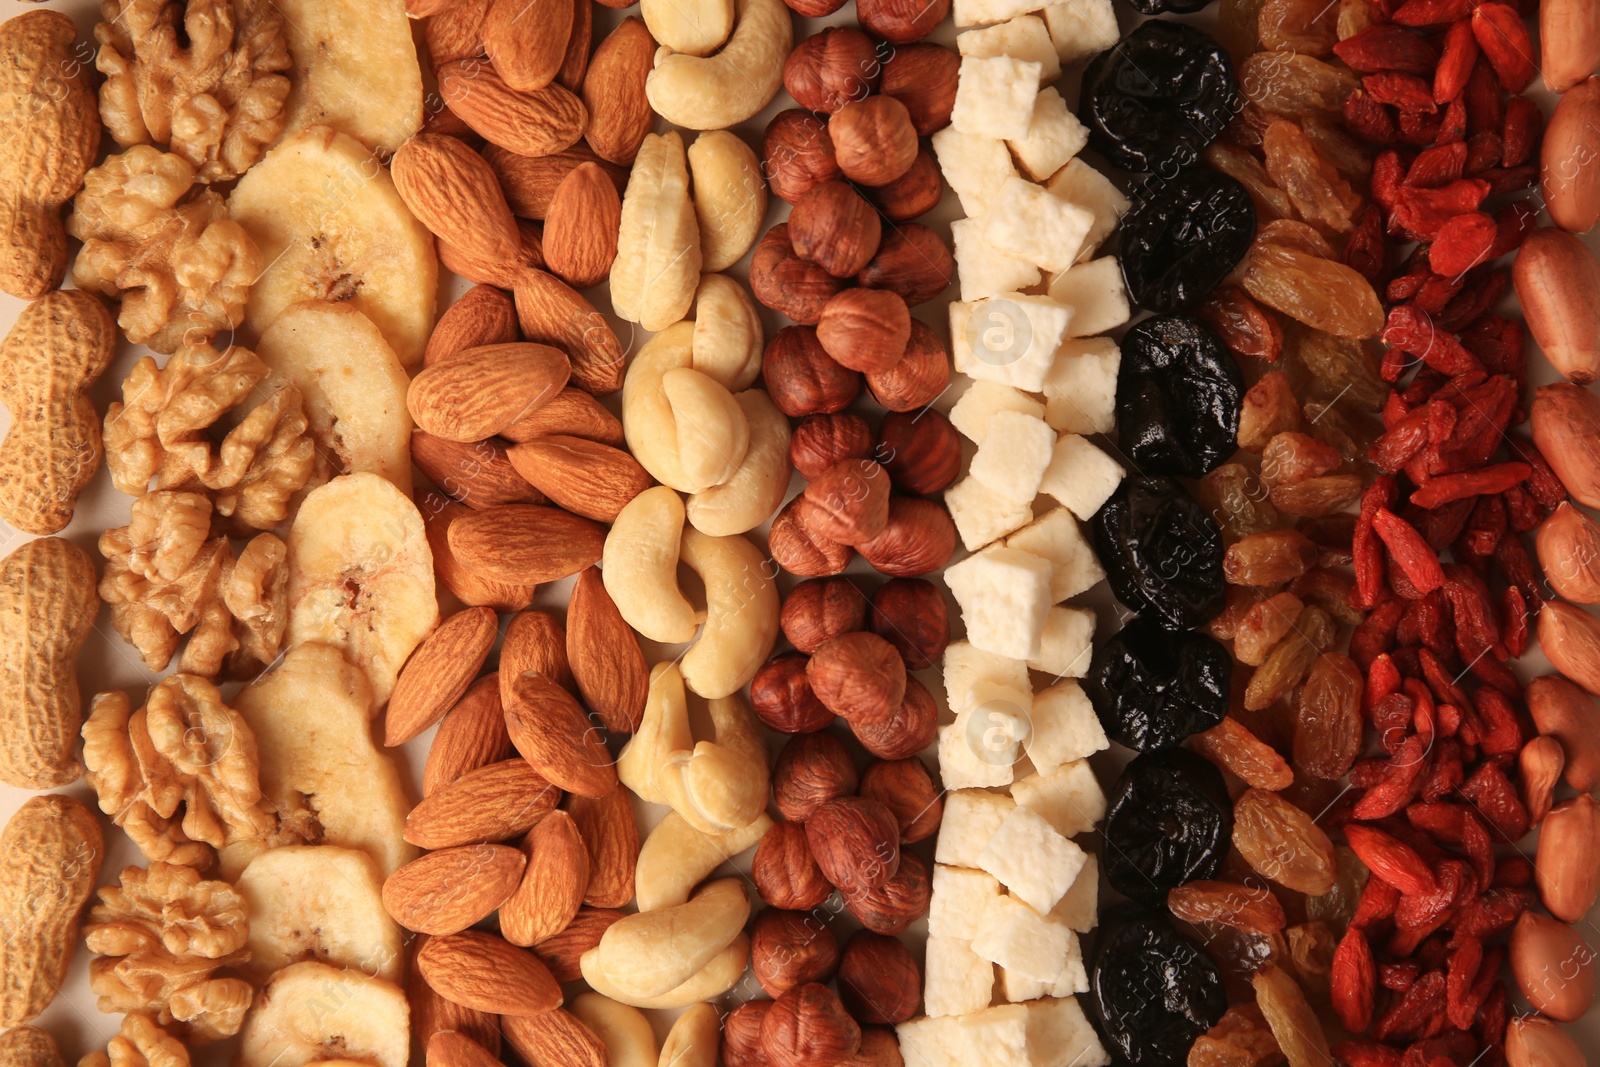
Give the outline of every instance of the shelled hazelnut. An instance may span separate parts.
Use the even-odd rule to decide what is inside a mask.
[[[825,878],[810,849],[804,826],[794,822],[778,822],[771,827],[759,842],[752,862],[751,877],[763,900],[773,907],[801,911],[816,908],[829,898],[834,888]]]
[[[831,576],[843,572],[856,552],[851,547],[822,537],[801,520],[800,513],[807,503],[803,495],[795,498],[775,515],[769,532],[768,547],[773,558],[786,572],[803,577]]]
[[[887,185],[904,175],[916,159],[919,148],[918,134],[906,105],[894,97],[879,95],[848,102],[833,115],[827,125],[839,168],[847,178],[868,186]],[[858,13],[865,6],[858,1]],[[898,4],[904,0],[890,0]]]
[[[808,657],[797,652],[774,656],[758,669],[751,682],[751,706],[758,718],[771,729],[787,734],[804,734],[822,730],[833,721],[834,715],[821,702],[812,689],[807,673]]]
[[[855,722],[850,724],[852,732],[868,752],[882,760],[895,760],[911,757],[931,746],[937,738],[938,720],[938,707],[931,693],[914,677],[907,676],[904,698],[892,718],[876,723]]]
[[[903,759],[873,761],[861,778],[860,795],[880,802],[894,814],[899,824],[902,842],[909,844],[931,837],[937,832],[943,813],[942,795],[926,765],[917,757],[908,757]]]
[[[959,473],[961,461],[961,438],[947,416],[935,409],[914,414],[893,412],[885,416],[879,428],[877,443],[872,453],[889,473],[895,487],[908,493],[921,496],[940,492],[952,484]]]
[[[934,209],[942,198],[945,186],[935,156],[924,146],[918,152],[911,166],[898,178],[884,185],[869,189],[867,193],[869,199],[892,221],[899,222],[912,220]]]
[[[921,1000],[922,975],[909,950],[896,938],[863,930],[854,933],[846,943],[837,968],[839,995],[844,1006],[857,1021],[864,1024],[895,1024],[912,1018]]]
[[[831,357],[845,367],[870,374],[890,371],[902,360],[911,337],[912,321],[905,300],[896,291],[885,289],[847,288],[831,297],[822,309],[817,325],[818,340]]]
[[[797,44],[784,65],[783,86],[801,107],[813,112],[832,114],[848,102],[868,96],[877,91],[881,73],[881,63],[872,39],[855,27],[838,26],[824,29]]]
[[[819,183],[839,178],[841,173],[824,120],[802,109],[796,108],[779,112],[767,126],[763,141],[762,171],[773,193],[791,204],[795,202],[808,190]]]
[[[805,416],[793,429],[790,440],[790,460],[795,469],[808,481],[813,480],[838,463],[850,459],[863,459],[871,457],[876,443],[874,436],[865,419],[852,413],[820,413]]]
[[[820,265],[801,258],[794,252],[787,224],[781,223],[770,229],[757,245],[752,255],[748,280],[753,296],[764,305],[778,311],[799,323],[813,325],[818,321],[827,302],[843,288],[843,284]]]
[[[873,206],[844,181],[827,181],[819,184],[806,191],[795,203],[788,222],[788,233],[795,254],[822,267],[832,276],[843,279],[859,274],[878,252],[882,235],[880,218]]]
[[[887,370],[865,374],[865,379],[870,392],[880,405],[894,412],[912,412],[924,409],[941,395],[948,385],[951,368],[948,352],[936,333],[920,321],[912,319],[910,323],[909,339],[901,358]]]
[[[780,753],[772,773],[772,785],[775,803],[783,817],[792,822],[804,823],[827,801],[856,793],[859,783],[859,776],[852,757],[842,742],[831,733],[817,732],[792,736]]]
[[[893,719],[903,700],[906,686],[906,665],[893,645],[875,634],[855,631],[837,636],[822,644],[807,663],[806,674],[818,699],[832,712],[850,722],[878,723]]]
[[[761,1023],[761,1046],[766,1058],[773,1067],[835,1067],[857,1053],[861,1038],[860,1027],[845,1010],[837,995],[827,987],[813,982],[792,989],[773,1001]]]
[[[830,980],[839,966],[841,954],[837,939],[823,922],[807,913],[768,907],[758,914],[751,928],[750,957],[751,970],[768,996],[778,997],[805,983],[824,983]]]
[[[925,670],[939,665],[951,637],[948,603],[943,592],[932,582],[919,578],[894,578],[881,585],[873,594],[869,622],[871,630],[889,642],[902,657],[908,670]]]
[[[799,517],[822,537],[846,545],[865,543],[880,535],[888,522],[891,486],[889,476],[878,463],[869,459],[847,459],[831,467],[807,486],[802,497],[805,502]]]
[[[909,306],[915,306],[934,299],[944,292],[957,274],[952,251],[933,230],[921,223],[906,223],[894,228],[882,238],[876,255],[857,276],[858,283],[868,288],[885,289],[899,293]]]
[[[771,1067],[761,1046],[761,1026],[772,1004],[771,1000],[756,998],[744,1002],[734,1007],[723,1020],[722,1059],[726,1067]]]
[[[888,523],[876,538],[855,547],[865,559],[882,574],[897,577],[916,577],[931,573],[943,567],[954,553],[957,535],[953,520],[942,504],[918,497],[893,496],[890,501]]]
[[[806,822],[806,839],[822,875],[847,896],[882,887],[898,874],[901,864],[898,823],[892,812],[880,802],[856,796],[834,798],[821,805]]]
[[[862,381],[861,375],[838,364],[824,351],[813,327],[800,325],[782,328],[768,341],[763,354],[763,379],[770,397],[779,410],[790,417],[839,412],[851,403],[860,392]]]
[[[907,109],[917,135],[926,137],[949,125],[958,86],[961,57],[947,48],[931,43],[909,43],[897,48],[884,64],[880,80],[880,92],[899,100]],[[889,4],[902,3],[906,0],[884,0]]]
[[[931,884],[927,866],[912,853],[902,854],[898,871],[880,887],[843,891],[847,910],[870,931],[892,936],[902,934],[918,919],[928,912],[931,896]]]

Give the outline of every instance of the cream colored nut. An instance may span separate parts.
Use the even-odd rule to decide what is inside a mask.
[[[608,1054],[608,1067],[658,1067],[659,1052],[653,1028],[648,1018],[637,1008],[620,1003],[595,992],[584,992],[568,1004],[567,1009],[599,1037]]]
[[[754,244],[764,220],[767,203],[767,188],[754,150],[738,136],[725,130],[702,133],[689,148],[687,155],[693,181],[693,194],[701,238],[702,270],[709,272],[726,270],[739,260]]]
[[[614,1000],[643,1009],[678,1009],[721,996],[734,986],[743,977],[748,962],[750,945],[748,936],[742,933],[703,968],[677,987],[659,996],[639,997],[622,991],[598,965],[599,948],[591,949],[580,958],[580,966],[584,980],[595,990]]]
[[[760,374],[765,342],[765,335],[759,312],[750,294],[740,282],[725,275],[708,273],[702,276],[695,298],[693,339],[691,345],[693,366],[732,392],[749,388]]]
[[[656,64],[646,81],[646,95],[654,111],[672,124],[694,130],[723,130],[755,116],[772,101],[781,86],[782,69],[793,43],[789,9],[779,0],[738,0],[734,30],[723,50],[707,59],[662,49],[657,55]]]
[[[757,845],[774,821],[764,812],[746,827],[724,834],[706,834],[696,829],[676,811],[671,811],[651,831],[640,850],[635,873],[636,903],[640,912],[649,911],[686,902],[694,888],[719,866]]]
[[[720,1040],[720,1014],[714,1006],[708,1003],[701,1003],[691,1007],[675,1021],[660,1051],[657,1067],[716,1067]]]
[[[677,575],[680,540],[686,514],[682,500],[669,486],[657,486],[640,493],[621,510],[608,533],[602,554],[602,577],[606,589],[626,622],[646,639],[671,644],[692,640],[701,618],[679,589]]]
[[[652,337],[633,359],[624,382],[622,403],[625,438],[635,457],[656,480],[681,492],[696,493],[728,481],[742,462],[749,445],[749,422],[728,389],[693,367],[693,323],[684,320]]]
[[[690,496],[686,508],[687,519],[695,529],[713,536],[741,534],[754,529],[774,515],[782,504],[790,483],[792,468],[789,455],[790,429],[788,420],[762,389],[749,389],[734,396],[749,423],[750,441],[743,462],[726,483]]]
[[[690,191],[686,157],[680,134],[647,135],[637,155],[623,200],[617,253],[609,275],[614,312],[620,317],[652,331],[660,331],[684,318],[691,306],[701,270],[700,235]],[[687,62],[711,62],[689,58]]]
[[[651,35],[661,46],[672,51],[698,57],[709,56],[728,40],[733,28],[735,14],[733,0],[641,0],[640,12]]]
[[[595,950],[595,966],[612,985],[630,997],[654,998],[672,991],[699,972],[740,935],[751,910],[742,879],[728,878],[709,883],[684,904],[626,916],[609,926]]]
[[[741,536],[712,537],[690,527],[684,531],[680,547],[681,559],[700,576],[706,595],[706,616],[700,637],[681,659],[683,679],[690,690],[711,700],[734,694],[751,679],[773,649],[778,631],[779,599],[766,557],[753,543]]]

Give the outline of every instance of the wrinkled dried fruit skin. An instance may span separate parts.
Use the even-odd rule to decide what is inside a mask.
[[[1122,447],[1144,473],[1200,477],[1212,471],[1233,453],[1238,435],[1244,381],[1240,367],[1215,334],[1202,320],[1186,315],[1165,315],[1145,320],[1132,328],[1122,340],[1116,409]]]
[[[1275,793],[1252,788],[1241,797],[1234,810],[1233,843],[1258,874],[1291,889],[1316,896],[1329,892],[1336,882],[1337,858],[1332,843],[1308,814]]]
[[[1230,537],[1239,538],[1278,527],[1281,519],[1270,501],[1270,490],[1260,479],[1258,473],[1239,463],[1225,463],[1198,482],[1197,498],[1211,509],[1211,513]]]
[[[1278,753],[1230,715],[1217,726],[1194,737],[1194,749],[1218,766],[1229,771],[1248,785],[1262,789],[1286,789],[1294,783],[1293,771]]]
[[[1090,973],[1089,1004],[1111,1049],[1130,1067],[1166,1067],[1184,1060],[1193,1041],[1220,1021],[1228,1007],[1220,972],[1204,950],[1177,931],[1163,915],[1133,911],[1110,917],[1099,930],[1099,942]]]
[[[1276,1040],[1271,1033],[1259,1008],[1252,1004],[1231,1006],[1220,1022],[1194,1043],[1188,1056],[1187,1067],[1272,1067],[1283,1062],[1283,1056]]]
[[[1223,544],[1215,519],[1172,478],[1132,477],[1125,480],[1093,519],[1095,545],[1116,596],[1131,609],[1152,614],[1173,630],[1189,629],[1216,614],[1223,604],[1225,588],[1222,572]]]
[[[1161,314],[1188,309],[1208,297],[1247,253],[1256,234],[1256,210],[1247,187],[1232,176],[1204,167],[1192,167],[1172,179],[1154,179],[1132,195],[1136,205],[1122,219],[1124,277],[1131,297],[1138,306]]]
[[[1134,899],[1154,903],[1164,900],[1168,891],[1189,881],[1213,877],[1220,868],[1233,827],[1233,817],[1223,778],[1216,768],[1187,749],[1173,748],[1140,754],[1127,766],[1110,795],[1104,831],[1108,847],[1104,856],[1105,872],[1113,888]]]
[[[1337,780],[1346,774],[1361,751],[1364,725],[1361,715],[1361,700],[1366,683],[1353,659],[1337,653],[1323,653],[1313,666],[1299,697],[1293,752],[1294,765],[1301,772],[1320,779]]]
[[[1292,1067],[1318,1067],[1332,1062],[1332,1055],[1319,1019],[1293,978],[1281,968],[1269,965],[1257,973],[1253,981],[1259,1006]]]
[[[1283,906],[1265,887],[1244,885],[1221,881],[1199,880],[1173,890],[1168,895],[1168,908],[1179,921],[1198,924],[1203,922],[1218,923],[1251,933],[1268,934],[1281,932],[1287,923]]]
[[[1174,636],[1154,620],[1136,617],[1097,651],[1083,686],[1110,738],[1139,752],[1176,746],[1189,736],[1214,727],[1227,712],[1232,662],[1224,645],[1196,630]]]

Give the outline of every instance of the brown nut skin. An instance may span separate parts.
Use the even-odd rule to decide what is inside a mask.
[[[1550,810],[1542,822],[1535,863],[1536,881],[1546,908],[1557,918],[1570,923],[1577,923],[1585,917],[1600,897],[1600,802],[1586,793],[1559,804]]]
[[[920,969],[910,951],[896,938],[863,930],[853,934],[847,942],[838,964],[838,988],[841,1001],[855,1019],[862,1024],[893,1024],[906,1021],[914,1015],[921,998],[922,979]]]
[[[880,465],[869,459],[847,459],[831,467],[807,486],[803,494],[806,505],[799,517],[821,536],[843,544],[852,545],[869,541],[880,534],[888,522],[890,490],[890,479]]]
[[[861,99],[877,92],[882,66],[872,39],[855,27],[829,27],[799,42],[784,64],[783,86],[802,108],[813,112],[832,114],[849,101]]]
[[[844,0],[785,0],[785,4],[795,13],[808,18],[823,18],[836,12],[843,6]]]
[[[905,697],[893,717],[881,723],[850,723],[852,732],[870,754],[880,759],[897,760],[913,756],[928,748],[937,739],[938,707],[931,693],[914,677],[907,677]]]
[[[946,415],[936,409],[915,413],[890,412],[880,424],[874,455],[888,472],[896,489],[906,493],[923,496],[939,493],[952,484],[959,473],[961,461],[961,437]]]
[[[837,939],[822,921],[804,912],[782,910],[768,907],[757,915],[751,929],[750,964],[752,972],[768,996],[779,997],[802,984],[829,982],[839,965],[841,954]]]
[[[931,883],[928,868],[917,856],[904,854],[897,874],[881,887],[844,893],[847,910],[870,931],[896,937],[903,933],[918,919],[928,913],[931,897]]]
[[[723,1020],[722,1057],[725,1067],[771,1067],[760,1042],[761,1025],[772,1004],[771,1000],[756,998],[737,1005]]]
[[[860,1048],[855,1056],[846,1061],[845,1067],[905,1067],[904,1059],[900,1049],[898,1040],[893,1032],[876,1027],[863,1029]]]
[[[833,733],[817,732],[791,737],[778,756],[772,772],[772,785],[775,804],[784,818],[792,822],[803,823],[823,804],[839,797],[855,794],[859,784],[859,775],[848,749]]]
[[[835,715],[822,704],[813,691],[807,675],[807,657],[800,653],[787,653],[772,657],[756,672],[751,683],[751,706],[758,718],[771,729],[788,734],[804,734],[822,730],[833,721]]]
[[[881,887],[899,872],[901,864],[898,823],[891,811],[880,802],[860,797],[839,797],[822,804],[806,823],[807,842],[823,875],[847,896]]]
[[[751,878],[763,900],[773,907],[799,911],[805,911],[818,907],[832,894],[834,888],[823,875],[812,855],[803,824],[778,822],[771,827],[759,842],[752,861]]]
[[[1553,808],[1555,788],[1561,779],[1565,758],[1560,742],[1552,736],[1538,736],[1525,743],[1517,758],[1519,794],[1527,811],[1529,826],[1536,829]],[[1600,853],[1596,861],[1600,864]]]
[[[889,522],[877,537],[856,547],[863,557],[879,572],[893,577],[916,577],[931,573],[943,567],[954,554],[957,536],[953,521],[941,503],[916,497],[891,497]]]
[[[780,627],[788,640],[798,651],[809,655],[829,639],[840,634],[862,630],[867,624],[868,602],[866,597],[852,580],[841,576],[803,580],[789,593],[780,610]]]
[[[858,1051],[861,1037],[859,1025],[849,1016],[836,994],[824,985],[808,983],[790,990],[775,1000],[766,1013],[761,1026],[761,1046],[771,1067],[836,1067]]]
[[[1568,502],[1562,501],[1537,529],[1535,537],[1536,552],[1547,581],[1559,596],[1575,603],[1587,604],[1600,603],[1600,525]]]
[[[838,463],[850,459],[863,459],[872,457],[875,443],[872,432],[865,419],[852,413],[825,413],[805,416],[792,432],[790,440],[790,460],[795,469],[808,481],[814,480]]]
[[[918,135],[905,105],[893,97],[873,96],[846,104],[830,118],[828,129],[840,171],[851,180],[870,187],[887,185],[904,175],[916,159],[919,147]]]
[[[836,413],[848,406],[861,391],[862,375],[835,362],[822,347],[814,328],[806,326],[790,326],[780,330],[768,341],[763,354],[762,374],[766,388],[775,405],[786,415],[796,419],[807,415]]]
[[[770,229],[757,245],[752,256],[748,281],[753,295],[763,305],[787,316],[798,323],[813,325],[817,323],[827,302],[843,288],[843,283],[829,273],[820,265],[801,258],[794,252],[786,223],[780,223]]]
[[[865,379],[870,392],[880,405],[894,412],[917,412],[925,408],[940,396],[948,386],[951,370],[950,358],[943,343],[933,330],[919,320],[911,319],[910,334],[903,356],[887,371],[867,373]]]
[[[857,276],[858,283],[867,288],[885,289],[899,293],[909,306],[915,306],[937,298],[949,287],[957,273],[952,251],[933,230],[919,223],[906,223],[891,230],[882,240],[877,254]]]
[[[873,594],[869,628],[896,648],[910,671],[924,670],[939,665],[950,638],[949,609],[944,594],[934,583],[922,578],[894,578],[880,586]]]
[[[790,240],[795,254],[822,267],[835,278],[847,279],[863,270],[877,253],[882,236],[881,223],[877,211],[848,184],[837,180],[818,184],[801,196],[794,206],[787,224]]]
[[[905,354],[911,335],[911,321],[909,309],[903,298],[891,290],[851,288],[837,293],[824,306],[817,324],[818,340],[831,357],[845,367],[866,373],[880,373],[893,369]]]
[[[936,833],[942,820],[942,794],[932,775],[920,758],[910,757],[896,760],[876,760],[870,764],[861,778],[860,795],[881,802],[894,814],[900,826],[902,842],[909,844],[931,837]]]
[[[1561,744],[1565,756],[1564,781],[1579,792],[1590,792],[1600,785],[1600,710],[1591,697],[1575,684],[1557,675],[1548,675],[1532,680],[1526,688],[1525,697],[1530,714],[1540,733],[1555,737]]]
[[[881,723],[893,718],[905,696],[906,676],[904,661],[893,645],[874,633],[856,632],[834,637],[819,647],[807,664],[806,674],[818,699],[833,712],[850,722]]]
[[[886,217],[895,222],[906,222],[917,218],[934,209],[942,198],[945,186],[935,158],[929,149],[922,147],[905,173],[890,183],[868,190],[868,197]]]
[[[904,45],[919,41],[929,35],[944,21],[950,10],[950,0],[869,0],[857,2],[857,19],[867,30],[893,44]]]
[[[1548,1019],[1531,1015],[1512,1018],[1508,1026],[1505,1037],[1505,1057],[1509,1067],[1586,1067],[1588,1061],[1584,1053],[1562,1027]]]
[[[815,532],[801,517],[808,503],[803,495],[796,497],[775,516],[769,532],[768,546],[771,556],[785,571],[803,577],[831,576],[843,572],[855,555],[855,550],[849,546],[825,538]]]
[[[946,47],[930,43],[916,43],[897,48],[884,65],[880,82],[880,91],[901,101],[907,108],[918,136],[926,137],[949,125],[958,84],[960,56]],[[868,8],[876,6],[869,0]]]
[[[774,194],[792,204],[814,185],[839,178],[841,174],[825,120],[797,107],[781,112],[770,121],[764,134],[762,154],[762,172]]]
[[[1572,1022],[1583,1016],[1593,1001],[1596,989],[1595,953],[1576,929],[1563,922],[1529,909],[1523,913],[1513,928],[1508,945],[1508,959],[1518,988],[1534,1009],[1560,1022]]]

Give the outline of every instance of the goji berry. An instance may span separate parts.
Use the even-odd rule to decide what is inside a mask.
[[[1509,375],[1520,386],[1525,382],[1526,370],[1525,331],[1521,322],[1494,315],[1482,315],[1460,329],[1461,341],[1492,373]],[[1496,270],[1488,275],[1499,280],[1499,289],[1494,296],[1496,301],[1505,284],[1505,274]]]
[[[1495,887],[1525,888],[1532,884],[1534,876],[1533,865],[1523,856],[1512,856],[1499,860],[1495,869],[1493,883]]]
[[[1395,25],[1376,23],[1335,44],[1332,50],[1346,65],[1361,73],[1398,72],[1425,76],[1432,73],[1439,61],[1439,50],[1423,35]]]
[[[1494,557],[1506,579],[1520,590],[1528,605],[1529,612],[1536,615],[1543,603],[1543,597],[1539,587],[1540,583],[1526,550],[1520,538],[1506,536],[1496,547]]]
[[[1383,343],[1421,359],[1430,366],[1446,374],[1458,375],[1468,371],[1482,369],[1476,358],[1460,344],[1454,336],[1439,329],[1425,312],[1413,306],[1401,305],[1391,309],[1381,335]]]
[[[1533,893],[1524,887],[1513,888],[1496,886],[1485,890],[1458,910],[1454,926],[1455,937],[1459,939],[1469,938],[1481,941],[1487,941],[1508,930],[1535,899]]]
[[[1474,706],[1484,727],[1484,731],[1480,744],[1481,751],[1486,757],[1513,756],[1521,750],[1524,740],[1521,727],[1515,710],[1503,694],[1493,689],[1480,689],[1474,696]]]
[[[1435,272],[1447,277],[1458,278],[1473,268],[1489,260],[1498,234],[1498,226],[1493,218],[1483,212],[1471,212],[1451,218],[1438,230],[1430,249],[1430,265]]]
[[[1378,203],[1386,212],[1392,212],[1398,201],[1399,194],[1406,172],[1406,168],[1397,152],[1392,149],[1382,153],[1374,160],[1371,178],[1371,190],[1374,202]]]
[[[1446,1008],[1451,1024],[1459,1030],[1467,1030],[1471,1028],[1478,1003],[1471,998],[1472,987],[1483,959],[1482,945],[1477,941],[1468,939],[1459,944],[1451,954],[1447,967]]]
[[[1401,144],[1421,148],[1440,143],[1445,143],[1446,139],[1441,137],[1447,111],[1427,111],[1397,110],[1397,123]]]
[[[1533,101],[1523,96],[1515,96],[1507,102],[1502,133],[1503,151],[1501,165],[1507,168],[1517,167],[1530,161],[1533,157],[1542,135],[1544,122],[1542,113]]]
[[[1433,97],[1432,86],[1416,75],[1393,72],[1364,75],[1361,85],[1376,102],[1398,108],[1403,120],[1406,113],[1421,114],[1435,114],[1439,108]]]
[[[1403,993],[1414,985],[1422,973],[1422,964],[1414,959],[1380,963],[1378,967],[1379,981],[1383,987],[1397,993]]]
[[[1385,768],[1382,779],[1362,796],[1351,812],[1359,820],[1374,820],[1386,818],[1403,810],[1416,797],[1417,783],[1428,764],[1428,742],[1415,734],[1403,738]],[[1379,703],[1379,707],[1397,700],[1395,695]]]
[[[1489,991],[1483,1000],[1477,1015],[1475,1032],[1480,1041],[1495,1048],[1499,1048],[1506,1031],[1508,1007],[1508,997],[1505,985],[1496,979],[1492,983]]]
[[[1469,15],[1472,7],[1471,0],[1406,0],[1393,12],[1392,21],[1403,26],[1423,28],[1447,25]]]
[[[1386,508],[1378,510],[1373,519],[1373,530],[1383,542],[1390,557],[1404,573],[1414,587],[1424,595],[1440,587],[1444,581],[1444,574],[1438,559],[1418,532],[1396,514]]]
[[[1382,216],[1377,206],[1369,204],[1358,213],[1354,222],[1354,227],[1345,247],[1344,262],[1376,285],[1385,273],[1387,265],[1387,254]]]
[[[1465,105],[1468,133],[1482,130],[1499,130],[1503,128],[1505,111],[1505,95],[1490,64],[1481,55],[1473,69],[1461,98]]]
[[[1364,1032],[1372,1022],[1376,984],[1376,964],[1367,938],[1359,927],[1350,926],[1334,952],[1330,973],[1331,1004],[1345,1029],[1353,1033]]]
[[[1503,194],[1516,192],[1533,187],[1538,182],[1538,168],[1530,164],[1512,168],[1496,168],[1482,173],[1478,179],[1486,182],[1492,194]]]
[[[1410,502],[1422,508],[1436,508],[1447,503],[1473,497],[1502,493],[1524,481],[1531,475],[1532,469],[1528,464],[1520,462],[1506,462],[1458,474],[1441,475],[1432,479],[1411,494]]]
[[[1566,490],[1540,450],[1530,439],[1519,434],[1508,437],[1507,443],[1512,453],[1530,466],[1531,472],[1526,484],[1527,491],[1546,509],[1553,510],[1568,499]],[[1518,336],[1520,341],[1520,324],[1511,324],[1519,327]]]
[[[1347,842],[1376,878],[1381,879],[1402,893],[1425,894],[1433,892],[1437,887],[1432,873],[1415,850],[1384,831],[1368,826],[1353,824],[1345,828]]]
[[[1397,191],[1388,227],[1390,234],[1403,233],[1417,240],[1431,240],[1448,221],[1458,215],[1477,210],[1490,192],[1490,184],[1485,180],[1464,178],[1436,188],[1404,186]]]
[[[1400,896],[1399,891],[1381,879],[1369,879],[1363,888],[1349,923],[1350,927],[1365,930],[1375,927],[1391,918]]]
[[[1452,99],[1444,110],[1435,140],[1435,144],[1447,144],[1460,142],[1466,139],[1468,133],[1469,121],[1467,108],[1463,94]]]
[[[1441,736],[1445,738],[1453,738],[1459,729],[1461,718],[1460,710],[1455,705],[1447,704],[1439,704],[1435,707]]]
[[[1465,143],[1468,150],[1464,170],[1466,176],[1477,177],[1491,170],[1501,169],[1501,159],[1503,152],[1503,145],[1498,132],[1488,131],[1480,131],[1471,135]]]
[[[1353,134],[1376,145],[1385,146],[1395,143],[1399,132],[1394,115],[1389,109],[1375,100],[1363,90],[1357,89],[1346,97],[1341,108],[1346,127]]]
[[[1433,93],[1436,103],[1443,105],[1457,98],[1463,92],[1479,54],[1479,48],[1469,20],[1464,19],[1455,22],[1445,34],[1437,68],[1434,73]]]
[[[1417,945],[1445,924],[1458,908],[1477,893],[1476,880],[1468,865],[1458,860],[1443,860],[1434,869],[1435,885],[1433,891],[1413,894],[1403,892],[1396,908],[1395,921],[1397,928]],[[1401,956],[1410,955],[1409,951],[1396,953]]]
[[[1491,827],[1507,841],[1517,841],[1528,832],[1528,814],[1515,789],[1499,765],[1493,761],[1480,764],[1460,787],[1461,794],[1472,801]]]
[[[1461,275],[1441,275],[1432,270],[1431,265],[1429,270],[1411,303],[1414,308],[1430,317],[1441,313],[1460,292],[1465,284],[1465,277]],[[1432,246],[1427,246],[1431,257]]]
[[[1526,602],[1520,590],[1513,586],[1508,586],[1502,593],[1501,613],[1504,620],[1504,633],[1503,640],[1509,655],[1513,658],[1519,658],[1525,653],[1528,636],[1528,618]]]
[[[1492,880],[1496,872],[1492,841],[1488,829],[1476,812],[1468,810],[1463,821],[1460,845],[1472,863],[1479,886],[1487,886]]]
[[[1437,656],[1425,650],[1419,657],[1423,675],[1438,704],[1451,704],[1459,708],[1467,706],[1469,702],[1467,695],[1454,681],[1451,674]]]
[[[1420,1036],[1428,1022],[1444,1012],[1445,975],[1435,969],[1423,975],[1403,994],[1402,998],[1378,1019],[1373,1028],[1373,1035],[1383,1041],[1404,1040]]]
[[[1468,146],[1462,142],[1428,148],[1419,153],[1406,171],[1404,185],[1431,188],[1441,187],[1462,178],[1468,158]]]
[[[1481,49],[1495,71],[1501,86],[1509,93],[1520,93],[1533,79],[1537,72],[1537,54],[1526,26],[1518,12],[1506,4],[1490,0],[1477,5],[1471,16],[1471,27]]]
[[[1390,600],[1379,604],[1370,610],[1365,620],[1358,625],[1351,638],[1350,655],[1363,670],[1369,668],[1379,655],[1390,651],[1395,647],[1394,637],[1401,617],[1406,607],[1404,601]],[[1359,581],[1361,560],[1357,559]],[[1381,570],[1378,576],[1381,581]]]
[[[1370,1041],[1346,1041],[1335,1045],[1332,1050],[1338,1059],[1351,1067],[1404,1067],[1402,1053],[1388,1046]]]
[[[1512,530],[1519,533],[1530,531],[1539,526],[1546,516],[1545,511],[1533,497],[1519,484],[1507,488],[1502,493],[1507,512],[1509,525]]]
[[[1435,317],[1436,324],[1449,332],[1459,332],[1498,303],[1504,293],[1508,280],[1504,271],[1481,270],[1473,273],[1468,282],[1459,292]],[[1474,351],[1475,355],[1482,361],[1483,356]],[[1491,259],[1496,257],[1491,249]]]

